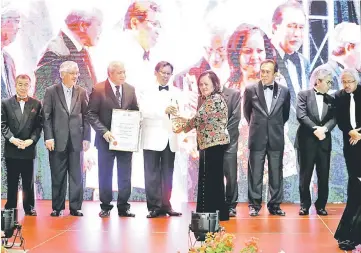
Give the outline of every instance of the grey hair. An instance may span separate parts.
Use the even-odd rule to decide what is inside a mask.
[[[107,70],[108,75],[115,70],[115,68],[123,66],[121,67],[124,67],[124,63],[119,61],[113,61],[109,63]]]
[[[320,65],[322,66],[317,67],[312,73],[310,79],[310,84],[316,86],[317,84],[317,80],[322,80],[326,78],[327,76],[331,76],[332,79],[333,77],[331,70],[330,70],[324,66]]]
[[[356,83],[357,85],[360,84],[360,78],[359,74],[357,70],[352,68],[346,68],[348,69],[344,69],[341,74],[340,77],[341,79],[344,74],[348,74],[352,75],[355,80],[356,80]]]
[[[65,19],[65,23],[69,26],[82,22],[90,24],[95,20],[102,22],[103,18],[103,14],[102,13],[99,9],[95,8],[90,8],[92,9],[75,9],[70,12]]]
[[[61,74],[63,72],[67,72],[71,69],[76,67],[77,68],[79,69],[78,64],[76,62],[72,61],[66,61],[62,63],[59,68],[59,73]]]

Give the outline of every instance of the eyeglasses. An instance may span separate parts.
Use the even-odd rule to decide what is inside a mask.
[[[160,74],[164,76],[171,76],[172,74],[173,73],[162,72],[164,71],[159,71]]]
[[[68,73],[70,75],[76,76],[80,76],[80,73],[78,72],[65,72]]]
[[[146,19],[144,20],[146,21],[150,24],[151,24],[152,27],[157,28],[161,28],[161,24],[160,23],[157,19],[157,21],[154,21]]]
[[[342,80],[341,83],[344,84],[348,84],[353,83],[357,80]]]

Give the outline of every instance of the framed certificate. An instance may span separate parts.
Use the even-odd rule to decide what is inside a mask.
[[[141,112],[137,111],[117,109],[113,109],[112,113],[111,132],[115,138],[109,144],[109,150],[124,151],[136,152],[139,150],[140,138],[140,125],[142,117],[141,116]]]

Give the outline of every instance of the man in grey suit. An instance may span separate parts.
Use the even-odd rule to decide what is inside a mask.
[[[110,212],[113,207],[111,204],[112,198],[112,183],[114,159],[117,158],[118,195],[117,203],[118,215],[122,217],[135,217],[135,214],[130,212],[130,205],[128,202],[131,192],[131,178],[132,152],[109,150],[109,142],[115,139],[111,132],[111,125],[113,109],[134,110],[139,110],[134,87],[125,82],[126,74],[124,64],[120,62],[111,62],[108,67],[108,79],[96,85],[91,94],[86,116],[91,125],[96,132],[95,145],[98,151],[98,165],[100,205],[101,209],[99,217],[104,218],[110,216]]]
[[[261,63],[261,82],[246,87],[244,95],[244,105],[243,109],[245,118],[249,125],[249,139],[248,146],[250,150],[249,154],[248,169],[248,184],[249,210],[250,216],[257,216],[261,208],[262,196],[262,181],[264,169],[265,156],[267,155],[269,169],[270,199],[267,205],[270,214],[284,216],[285,212],[280,207],[283,197],[283,170],[284,132],[284,125],[287,121],[289,117],[290,105],[290,93],[287,87],[281,86],[274,81],[278,68],[277,63],[272,60],[266,60]]]
[[[83,191],[81,161],[82,151],[88,151],[90,140],[90,125],[85,119],[85,115],[88,102],[88,97],[85,89],[76,85],[79,74],[79,69],[77,63],[72,61],[65,61],[60,66],[59,72],[62,80],[62,84],[54,84],[46,89],[43,102],[44,132],[44,138],[46,147],[49,151],[49,155],[52,183],[52,211],[51,216],[55,217],[62,215],[65,205],[65,201],[67,182],[67,174],[69,174],[69,202],[70,214],[74,216],[83,216],[81,209],[83,198]]]

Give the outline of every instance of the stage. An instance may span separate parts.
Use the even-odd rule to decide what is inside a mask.
[[[65,215],[61,217],[50,217],[51,207],[51,201],[45,200],[36,202],[37,217],[24,216],[23,209],[19,208],[19,221],[23,228],[23,235],[25,239],[25,247],[27,252],[36,253],[72,252],[83,253],[87,252],[106,253],[110,252],[133,253],[187,253],[189,244],[188,231],[191,210],[195,210],[195,203],[186,203],[174,205],[174,209],[183,212],[183,217],[165,217],[150,219],[146,219],[147,211],[145,202],[131,202],[131,211],[136,214],[136,218],[118,218],[116,208],[112,210],[110,218],[99,218],[98,214],[100,210],[99,202],[87,201],[83,203],[83,209],[84,217],[74,217],[69,215],[69,210],[65,210]],[[327,204],[329,215],[325,217],[318,216],[312,207],[310,216],[302,217],[298,215],[299,206],[295,204],[283,204],[282,208],[286,211],[286,217],[271,216],[265,208],[261,209],[260,216],[253,218],[248,216],[248,207],[244,202],[237,206],[237,217],[225,222],[221,222],[221,226],[225,226],[226,232],[235,234],[235,252],[239,252],[244,246],[244,242],[252,237],[259,237],[259,246],[263,253],[277,253],[282,250],[286,253],[312,253],[325,252],[329,253],[344,252],[338,249],[336,240],[332,238],[344,209],[345,204]],[[6,200],[1,200],[2,208]],[[194,238],[192,234],[192,242]]]

